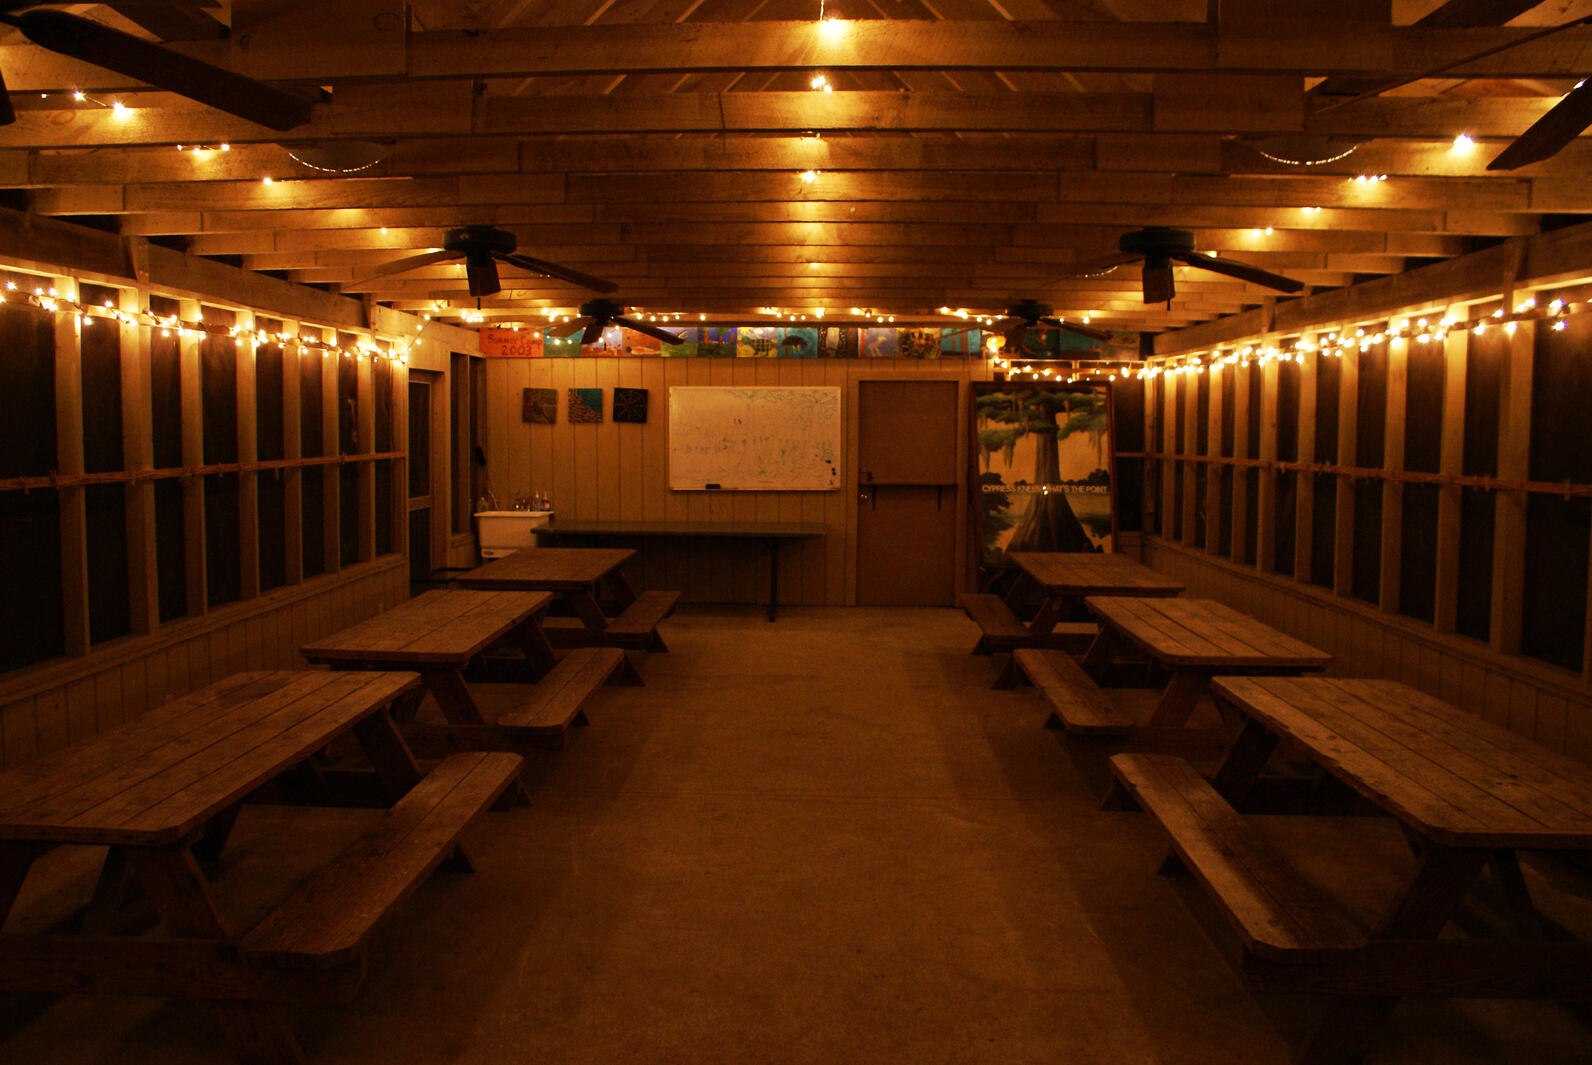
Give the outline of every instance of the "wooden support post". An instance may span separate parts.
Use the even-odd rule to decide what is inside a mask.
[[[235,366],[236,371],[237,451],[239,463],[251,463],[258,460],[256,349],[254,337],[255,320],[252,311],[237,311],[235,320],[238,336]],[[240,570],[240,599],[250,599],[259,596],[261,580],[260,576],[258,471],[244,470],[239,473],[239,498],[238,503]]]
[[[402,452],[402,457],[392,462],[390,500],[393,551],[406,557],[409,553],[408,467],[409,437],[408,433],[409,401],[407,363],[395,358],[391,365],[390,386],[394,389],[393,404],[392,449]],[[446,510],[443,500],[434,498],[432,516],[434,522],[437,508],[442,506]]]
[[[1457,629],[1460,535],[1462,489],[1456,484],[1443,484],[1439,489],[1435,557],[1436,574],[1434,623],[1438,632],[1453,633]],[[1465,399],[1470,332],[1456,329],[1445,338],[1442,356],[1445,360],[1439,468],[1444,475],[1457,476],[1463,473],[1465,421]],[[1454,307],[1449,310],[1449,317],[1464,319],[1466,314],[1464,307]]]
[[[1406,394],[1411,343],[1408,338],[1400,337],[1389,340],[1385,406],[1383,469],[1390,472],[1404,468]],[[1402,554],[1402,517],[1403,485],[1389,477],[1382,485],[1381,541],[1378,602],[1381,610],[1391,613],[1398,612],[1401,580]],[[1417,358],[1438,358],[1429,342],[1418,346]]]
[[[86,655],[90,645],[86,487],[80,484],[60,487],[58,497],[62,582],[64,643],[66,655]],[[57,471],[65,476],[85,472],[85,449],[83,431],[83,400],[80,323],[77,314],[54,314]],[[52,291],[63,300],[76,301],[78,294],[75,278],[55,277]]]
[[[1221,504],[1221,489],[1222,473],[1231,467],[1214,462],[1207,465],[1205,511],[1207,516],[1205,549],[1210,555],[1220,552],[1221,531],[1229,516],[1223,510]],[[1206,455],[1220,457],[1223,410],[1223,394],[1222,383],[1225,376],[1235,372],[1234,367],[1217,365],[1210,368],[1210,373]]]
[[[1176,425],[1175,408],[1178,392],[1178,375],[1162,375],[1159,379],[1162,383],[1161,401],[1165,452],[1174,456],[1179,450],[1179,443],[1176,437]],[[1178,465],[1176,459],[1170,458],[1162,461],[1162,478],[1161,535],[1172,540],[1177,512],[1176,472]]]
[[[121,361],[121,401],[124,469],[139,472],[153,468],[153,414],[150,328],[137,321],[119,324],[119,345]],[[125,486],[125,498],[130,618],[131,634],[142,635],[155,631],[159,624],[159,584],[154,481],[132,481]],[[129,316],[148,312],[148,294],[138,289],[123,289],[118,292],[118,309]],[[142,707],[130,708],[141,713]]]
[[[1143,380],[1144,438],[1146,452],[1155,451],[1159,413],[1156,400],[1158,384],[1165,378],[1153,377]],[[1142,468],[1142,497],[1145,502],[1144,532],[1152,532],[1157,526],[1158,494],[1156,490],[1158,464],[1152,459],[1146,459]],[[470,481],[466,479],[463,483],[470,485]]]
[[[1511,654],[1520,653],[1523,622],[1523,595],[1525,572],[1527,493],[1522,490],[1498,490],[1496,498],[1490,638],[1494,650]],[[1529,480],[1530,425],[1535,323],[1527,321],[1518,323],[1510,340],[1500,399],[1498,478],[1507,483],[1520,483]]]
[[[325,455],[338,455],[340,451],[338,370],[341,355],[313,348],[308,350],[310,357],[320,357],[322,365],[322,403],[321,407],[323,450]],[[323,466],[324,573],[337,573],[341,565],[340,515],[340,485],[343,472],[340,464],[333,463]],[[327,331],[320,331],[324,340]]]
[[[1336,506],[1333,589],[1340,596],[1351,596],[1353,584],[1354,483],[1351,478],[1339,476],[1336,487]],[[1337,463],[1352,467],[1357,462],[1358,350],[1350,347],[1340,358]]]
[[[1203,374],[1194,373],[1183,375],[1184,430],[1178,450],[1186,457],[1182,464],[1184,472],[1182,499],[1182,515],[1181,542],[1190,545],[1197,545],[1196,530],[1198,509],[1202,501],[1197,497],[1196,487],[1197,481],[1196,472],[1201,466],[1198,459],[1198,394]]]
[[[1243,563],[1247,551],[1248,539],[1250,535],[1249,504],[1247,493],[1248,467],[1242,464],[1235,464],[1233,470],[1230,555],[1233,561]],[[1251,426],[1249,416],[1249,399],[1252,382],[1252,367],[1240,364],[1233,367],[1235,375],[1233,423],[1234,427],[1233,445],[1235,459],[1248,458],[1248,440],[1257,427]]]
[[[185,475],[182,480],[183,491],[187,610],[188,616],[201,616],[206,612],[208,602],[203,477],[196,475]],[[202,388],[200,358],[200,338],[196,335],[179,332],[182,450],[182,461],[185,468],[203,465]],[[194,300],[180,300],[179,306],[180,321],[192,323],[200,317],[200,304]]]
[[[301,384],[302,361],[317,357],[313,352],[308,353],[296,341],[282,343],[283,381],[283,454],[288,460],[302,457],[302,425]],[[294,585],[303,581],[303,527],[302,468],[292,466],[283,473],[284,495],[284,527],[281,531],[284,541],[285,575],[287,584]],[[283,322],[281,328],[283,335],[297,337],[299,327],[297,322]]]
[[[355,463],[357,491],[356,524],[358,561],[369,561],[375,557],[375,464],[372,460]],[[373,357],[362,354],[354,357],[356,370],[356,453],[369,454],[374,452],[375,421],[374,412]]]
[[[1308,582],[1311,578],[1314,531],[1314,473],[1302,471],[1296,475],[1295,549],[1292,570],[1296,581]],[[1314,461],[1316,445],[1317,372],[1321,356],[1318,350],[1307,351],[1299,373],[1299,409],[1297,419],[1297,460],[1305,464]]]
[[[1256,565],[1260,570],[1269,572],[1275,569],[1277,471],[1262,465],[1258,476],[1256,536]],[[1281,372],[1281,360],[1271,360],[1262,365],[1261,386],[1260,425],[1251,429],[1259,433],[1259,458],[1264,462],[1275,462],[1277,455],[1279,377]]]

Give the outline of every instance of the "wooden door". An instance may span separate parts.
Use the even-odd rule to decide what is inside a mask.
[[[858,420],[857,602],[861,605],[950,605],[954,600],[959,479],[957,475],[958,383],[954,381],[880,381],[859,381]]]

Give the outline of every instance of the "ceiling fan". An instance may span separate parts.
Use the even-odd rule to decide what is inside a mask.
[[[1190,231],[1157,226],[1135,229],[1121,235],[1118,241],[1119,252],[1082,265],[1068,276],[1072,278],[1098,276],[1134,260],[1143,260],[1143,298],[1145,303],[1169,302],[1176,294],[1172,268],[1174,262],[1217,273],[1288,293],[1300,292],[1304,286],[1302,282],[1233,260],[1215,257],[1214,253],[1196,253],[1193,235]]]
[[[1511,170],[1549,158],[1563,149],[1592,124],[1592,77],[1582,80],[1486,166],[1488,170]],[[1368,90],[1336,99],[1315,110],[1312,114],[1322,114],[1381,94],[1414,82],[1454,71],[1480,59],[1592,22],[1592,16],[1586,16],[1560,24],[1544,27],[1516,38],[1412,75],[1378,83]]]
[[[1026,335],[1030,329],[1063,331],[1101,342],[1111,340],[1111,332],[1054,317],[1051,306],[1033,299],[1021,299],[1008,306],[1004,317],[990,326],[989,331],[1002,335],[1008,350],[1016,351],[1021,348]],[[958,335],[981,327],[967,327],[950,335]]]
[[[684,337],[641,321],[624,316],[625,306],[617,301],[605,298],[597,298],[582,304],[580,308],[580,316],[568,322],[549,327],[547,331],[551,336],[566,337],[581,331],[580,344],[585,345],[596,342],[600,337],[604,328],[611,324],[633,330],[672,345],[683,343]]]
[[[39,7],[37,0],[0,0],[0,21],[18,28],[29,40],[46,49],[119,73],[281,132],[305,124],[311,118],[312,102],[304,97],[193,58],[150,41],[66,12],[22,9]],[[0,125],[14,123],[16,115],[0,80]]]
[[[502,291],[496,263],[503,262],[531,272],[563,280],[593,291],[608,293],[617,291],[617,284],[555,263],[516,253],[517,241],[512,233],[490,226],[467,226],[447,231],[441,250],[433,250],[393,261],[345,287],[352,289],[376,279],[455,259],[463,260],[466,269],[469,294],[474,297],[490,296]]]

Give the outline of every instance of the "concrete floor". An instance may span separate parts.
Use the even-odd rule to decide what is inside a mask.
[[[1190,914],[1177,881],[1154,875],[1165,844],[1147,815],[1097,811],[1102,752],[1076,749],[1041,727],[1046,711],[1035,691],[991,692],[992,660],[968,655],[975,631],[956,610],[787,609],[770,625],[754,609],[686,610],[663,627],[673,652],[641,662],[646,688],[605,688],[565,750],[535,758],[532,805],[488,817],[470,836],[476,875],[437,874],[378,938],[364,991],[351,1006],[287,1008],[311,1065],[351,1063],[900,1063],[1284,1065],[1321,1011],[1319,1000],[1255,996],[1230,971]],[[12,1026],[0,1062],[187,1064],[231,1061],[212,1018],[196,1002],[67,997]],[[1369,1059],[1371,1065],[1592,1062],[1592,1029],[1550,1003],[1404,1002]],[[369,813],[260,807],[239,820],[222,883],[240,924],[291,888],[294,870],[332,853]],[[1308,875],[1336,880],[1369,915],[1384,902],[1408,856],[1396,832],[1382,822],[1279,819],[1277,837],[1297,849]],[[91,882],[64,858],[30,884],[24,926]],[[1572,895],[1549,903],[1576,920],[1588,905]]]

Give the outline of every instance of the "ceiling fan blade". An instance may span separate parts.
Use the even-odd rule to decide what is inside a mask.
[[[618,284],[555,263],[516,253],[495,253],[499,260],[532,272],[563,280],[593,291],[608,293],[617,292]]]
[[[1564,148],[1592,123],[1592,79],[1588,79],[1566,95],[1487,165],[1488,170],[1510,170],[1551,157]]]
[[[1046,317],[1039,320],[1054,328],[1087,338],[1102,342],[1110,340],[1112,336],[1109,332],[1081,324],[1068,322],[1057,318]]]
[[[309,122],[313,106],[309,100],[271,85],[189,57],[140,38],[64,12],[37,10],[6,18],[34,42],[47,49],[97,65],[281,132]]]
[[[1120,266],[1138,259],[1139,254],[1119,252],[1078,263],[1063,278],[1074,279],[1098,276],[1108,273]]]
[[[1147,261],[1142,269],[1143,291],[1143,300],[1146,304],[1157,303],[1168,303],[1175,297],[1175,285],[1170,263],[1154,264]]]
[[[685,338],[676,334],[636,320],[625,317],[615,317],[612,322],[634,331],[639,332],[671,345],[683,343]]]
[[[501,285],[495,263],[490,255],[471,255],[466,258],[466,266],[468,289],[470,295],[477,298],[494,295],[501,291]]]
[[[1295,293],[1303,290],[1304,286],[1302,282],[1233,260],[1218,258],[1196,253],[1170,252],[1170,257],[1191,266],[1229,276],[1283,292]]]
[[[593,319],[581,335],[580,342],[582,346],[593,344],[599,340],[607,322],[600,319]]]
[[[582,316],[547,328],[545,334],[560,338],[566,338],[587,328],[598,320],[594,318]]]
[[[437,250],[399,259],[381,266],[358,280],[343,286],[344,290],[354,290],[380,278],[409,271],[440,262],[457,258],[457,253],[444,250]]]

